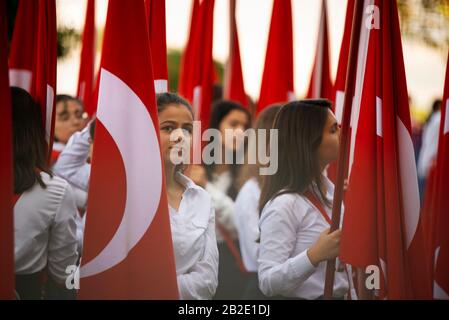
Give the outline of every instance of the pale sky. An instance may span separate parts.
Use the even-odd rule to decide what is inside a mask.
[[[250,96],[257,100],[259,93],[263,69],[273,0],[237,0],[237,21],[245,89]],[[444,83],[445,57],[438,51],[410,41],[403,41],[404,49],[404,57],[409,91],[416,106],[421,109],[428,109],[433,99],[442,95]],[[294,45],[295,90],[298,97],[302,97],[306,92],[308,85],[314,57],[317,37],[321,0],[292,0]],[[168,48],[183,49],[187,41],[192,0],[166,0],[167,40]],[[328,6],[332,76],[335,77],[344,25],[346,6],[346,0],[327,0]],[[215,0],[214,23],[214,46],[213,51],[214,59],[224,63],[228,55],[229,32],[228,0]],[[58,62],[58,93],[76,94],[80,48],[76,48],[68,58]],[[82,32],[85,16],[86,0],[57,0],[58,24],[73,27]],[[96,15],[97,29],[102,29],[105,23],[107,8],[107,0],[97,0]]]

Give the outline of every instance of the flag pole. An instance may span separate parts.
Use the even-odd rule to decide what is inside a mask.
[[[342,127],[340,149],[337,166],[337,176],[333,201],[332,218],[332,223],[330,233],[336,230],[340,227],[341,211],[341,206],[343,198],[343,188],[347,163],[348,165],[350,138],[350,122],[352,110],[352,104],[354,95],[355,87],[358,52],[362,22],[364,0],[355,0],[350,46],[346,79],[346,87],[343,108]],[[336,259],[327,260],[324,296],[324,300],[331,300],[333,293],[333,289]]]
[[[226,65],[225,73],[224,90],[224,94],[225,98],[230,98],[230,85],[232,69],[232,65],[234,57],[233,55],[234,51],[235,42],[234,37],[236,30],[236,21],[235,17],[236,5],[236,0],[230,0],[229,3],[229,56]]]

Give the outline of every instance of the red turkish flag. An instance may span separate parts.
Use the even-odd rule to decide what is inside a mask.
[[[168,79],[167,58],[166,35],[165,3],[165,0],[146,0],[146,10],[149,28],[150,43],[153,65],[154,80],[156,93],[168,92]]]
[[[226,68],[224,91],[224,99],[230,100],[238,102],[247,108],[248,105],[248,99],[245,92],[240,54],[238,35],[235,13],[236,5],[236,0],[230,0],[230,49],[229,56]]]
[[[0,300],[15,299],[15,293],[14,240],[13,205],[12,201],[13,195],[13,173],[12,120],[12,116],[10,90],[8,76],[8,55],[7,51],[8,45],[6,15],[6,3],[2,1],[0,4],[0,97],[1,104],[0,131],[0,164],[1,162],[0,171],[1,180],[0,187],[0,284]]]
[[[82,38],[82,47],[80,65],[78,83],[77,95],[80,100],[83,101],[85,107],[85,111],[91,116],[96,112],[93,100],[95,59],[96,44],[95,29],[95,0],[87,0],[87,6],[84,30]]]
[[[195,57],[198,53],[197,52],[198,46],[195,44],[197,36],[197,26],[199,23],[199,0],[193,0],[192,7],[190,22],[190,26],[189,37],[181,61],[179,76],[178,92],[183,96],[190,101],[192,101],[194,84],[193,82],[194,66]]]
[[[321,14],[317,44],[315,59],[308,90],[307,98],[311,99],[324,98],[332,101],[334,98],[331,76],[328,30],[328,18],[326,1],[322,0],[322,5]]]
[[[19,5],[11,47],[9,66],[9,73],[11,86],[18,86],[28,91],[41,108],[41,114],[45,131],[45,140],[47,141],[50,158],[53,143],[54,123],[54,118],[56,83],[57,43],[56,20],[56,9],[55,0],[34,0],[32,1],[21,1]]]
[[[33,73],[35,70],[35,59],[37,39],[38,18],[39,10],[39,0],[31,0],[27,1],[20,1],[17,12],[9,56],[9,74],[11,86],[15,86],[20,87],[31,93],[31,90],[33,78]]]
[[[57,56],[57,40],[56,17],[56,5],[55,0],[39,0],[38,9],[37,41],[35,51],[35,70],[33,74],[31,93],[36,102],[40,105],[42,118],[45,131],[45,137],[48,147],[48,157],[50,162],[51,153],[53,144],[54,134],[55,108],[56,78]]]
[[[428,264],[432,272],[433,284],[433,297],[437,299],[449,299],[449,278],[448,274],[449,266],[449,237],[447,232],[449,229],[449,205],[445,191],[448,189],[449,173],[449,55],[448,57],[445,84],[441,110],[441,116],[438,152],[436,158],[436,164],[431,170],[427,182],[425,203],[428,206],[423,208],[423,214],[426,220],[426,227],[425,229],[428,242]]]
[[[334,103],[335,114],[339,123],[341,123],[342,117],[344,97],[346,83],[346,79],[348,64],[348,59],[350,47],[351,34],[352,28],[355,0],[348,0],[347,5],[345,22],[344,26],[344,30],[341,47],[340,51],[339,60],[334,88],[335,95],[333,99]]]
[[[262,80],[261,87],[257,109],[258,113],[270,104],[290,101],[295,99],[294,91],[293,64],[293,44],[292,21],[292,9],[290,0],[274,0],[265,61],[265,65]]]
[[[99,87],[96,131],[89,190],[83,255],[80,273],[80,299],[178,299],[178,293],[175,264],[159,139],[159,132],[150,47],[145,14],[144,0],[127,1],[110,0],[104,38]],[[123,59],[132,53],[132,59]]]
[[[381,272],[381,286],[378,294],[379,298],[397,299],[425,299],[431,297],[429,273],[424,256],[424,241],[419,210],[420,204],[413,146],[411,138],[411,125],[397,7],[396,2],[387,0],[365,1],[365,6],[375,4],[371,28],[366,27],[366,19],[363,19],[359,52],[355,98],[352,119],[352,151],[349,181],[349,189],[346,195],[346,206],[340,252],[341,260],[361,268],[371,265],[377,265]]]
[[[201,121],[202,131],[208,128],[211,108],[214,79],[215,79],[212,53],[213,45],[213,30],[214,0],[202,0],[201,3],[194,2],[192,17],[191,30],[189,41],[184,55],[181,75],[179,92],[192,103],[196,120]]]
[[[49,147],[49,156],[50,158],[53,143],[54,121],[54,113],[55,105],[54,97],[56,90],[57,39],[56,24],[56,9],[55,0],[34,0],[30,1],[21,1],[19,5],[11,47],[9,66],[9,73],[11,86],[17,86],[27,90],[40,105],[43,123],[45,130],[45,139]]]

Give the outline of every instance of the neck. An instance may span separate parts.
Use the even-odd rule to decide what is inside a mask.
[[[327,168],[325,167],[329,164],[326,162],[320,161],[319,164],[320,162],[319,168],[320,166],[320,172],[325,172],[323,171]]]
[[[171,163],[165,163],[165,178],[166,186],[167,190],[171,190],[177,187],[176,176],[175,166]]]
[[[215,173],[220,174],[229,170],[229,165],[225,164],[216,164],[214,169]]]

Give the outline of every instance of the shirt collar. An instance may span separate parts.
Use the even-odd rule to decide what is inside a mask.
[[[183,185],[186,190],[185,191],[190,190],[188,189],[202,190],[202,188],[194,183],[191,179],[184,175],[180,172],[178,172],[176,178],[177,176],[178,181]]]

